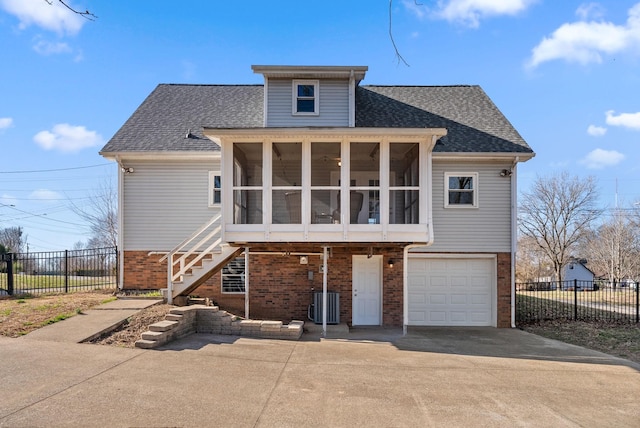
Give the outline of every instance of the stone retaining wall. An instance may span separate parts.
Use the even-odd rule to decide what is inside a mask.
[[[215,306],[194,305],[185,307],[173,308],[164,320],[151,325],[148,331],[142,334],[142,338],[135,343],[136,347],[147,349],[154,348],[195,333],[222,334],[273,339],[298,340],[303,332],[304,321],[292,321],[286,326],[280,321],[272,321],[250,320],[241,319]]]

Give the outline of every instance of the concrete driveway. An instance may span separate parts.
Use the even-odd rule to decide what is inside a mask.
[[[306,335],[298,342],[253,339],[225,336],[195,335],[159,350],[123,349],[96,345],[0,338],[0,426],[133,426],[346,427],[371,426],[389,427],[444,426],[638,426],[640,422],[640,366],[602,354],[538,337],[518,330],[449,328],[412,330],[405,338],[397,330],[371,329],[353,330],[346,339],[321,339],[316,335]]]

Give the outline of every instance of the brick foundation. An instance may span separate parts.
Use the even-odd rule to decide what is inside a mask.
[[[275,254],[251,254],[250,259],[250,286],[249,297],[251,318],[278,320],[288,323],[293,320],[307,320],[307,309],[313,298],[313,293],[322,291],[324,277],[320,271],[321,259],[320,255],[309,255],[307,265],[300,264],[300,256]],[[403,326],[403,248],[398,246],[373,251],[377,255],[383,254],[383,316],[382,321],[384,326]],[[328,263],[328,291],[340,292],[340,320],[348,324],[352,323],[352,256],[367,254],[367,248],[334,247]],[[124,289],[157,289],[166,288],[166,262],[159,263],[160,255],[150,255],[145,251],[124,251]],[[511,262],[510,253],[497,253],[497,327],[508,329],[511,325]],[[245,303],[243,294],[222,294],[221,289],[221,280],[219,272],[204,283],[192,295],[210,298],[218,307],[240,315],[244,315]],[[291,252],[319,252],[319,248],[287,248]],[[390,258],[395,262],[393,268],[388,265]]]

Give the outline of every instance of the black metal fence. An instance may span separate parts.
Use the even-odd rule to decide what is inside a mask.
[[[554,281],[546,282],[522,283],[516,284],[516,323],[520,325],[552,320],[568,320],[627,323],[640,323],[640,298],[638,281],[629,281],[622,283],[613,283],[574,280],[560,282]]]
[[[0,295],[38,294],[42,293],[84,291],[99,289],[116,289],[118,278],[117,248],[110,247],[93,249],[27,253],[9,253],[0,255]]]

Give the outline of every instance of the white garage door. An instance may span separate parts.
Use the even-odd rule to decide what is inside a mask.
[[[480,258],[422,258],[414,255],[408,259],[408,309],[409,325],[422,326],[494,326],[494,286],[496,280],[494,259]]]

